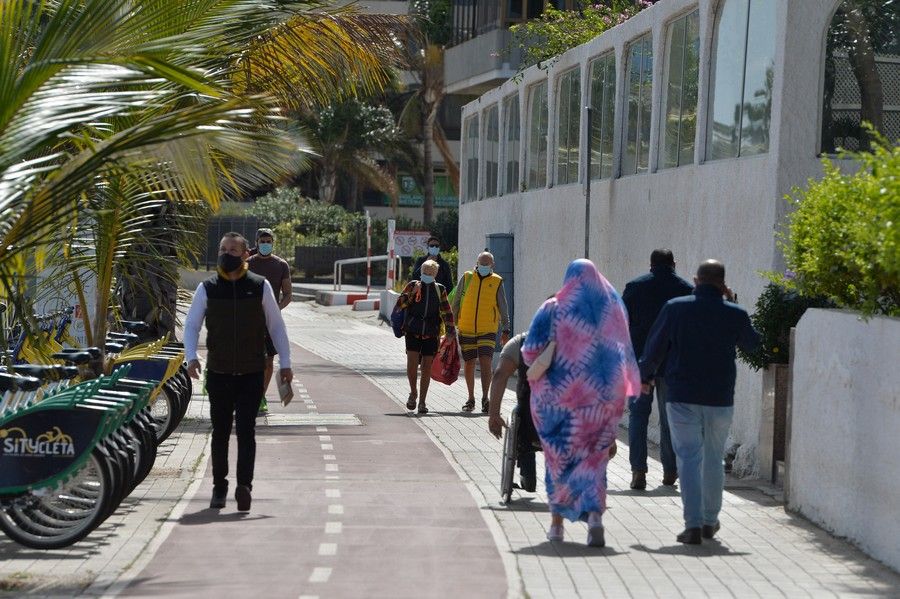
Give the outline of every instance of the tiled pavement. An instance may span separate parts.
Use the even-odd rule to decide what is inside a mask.
[[[544,539],[549,516],[541,482],[537,494],[521,494],[508,506],[500,505],[498,487],[502,447],[486,430],[486,416],[462,414],[459,409],[466,396],[462,379],[450,387],[433,382],[427,400],[432,413],[415,419],[445,452],[477,502],[505,560],[512,595],[534,597],[844,597],[857,596],[900,597],[900,575],[801,518],[786,512],[776,493],[749,482],[729,479],[721,518],[722,530],[715,540],[699,546],[685,546],[675,542],[674,535],[682,529],[681,504],[677,491],[659,485],[662,474],[658,461],[651,462],[647,492],[631,492],[627,445],[619,440],[619,452],[609,466],[609,509],[604,517],[607,545],[606,549],[585,548],[586,525],[567,523],[565,544],[551,544]],[[403,343],[374,318],[308,304],[293,304],[285,311],[292,341],[321,356],[362,373],[394,399],[400,411],[408,393]],[[514,393],[507,392],[504,403],[505,417],[513,404]],[[544,471],[539,453],[538,472]]]
[[[536,494],[520,494],[509,507],[500,505],[498,489],[501,444],[487,433],[485,416],[459,413],[465,395],[462,380],[450,387],[434,383],[429,393],[430,415],[410,418],[431,436],[466,485],[500,551],[509,581],[510,597],[829,597],[871,596],[900,598],[900,576],[845,543],[798,517],[786,513],[776,496],[744,481],[729,481],[721,520],[723,528],[717,540],[698,547],[681,546],[673,540],[681,525],[681,506],[677,492],[657,485],[662,475],[658,462],[652,461],[647,493],[629,491],[628,447],[620,440],[619,453],[609,468],[609,510],[605,517],[607,547],[601,550],[584,547],[585,525],[567,523],[565,544],[549,544],[544,537],[549,517],[541,483]],[[164,460],[158,462],[153,474],[96,533],[69,550],[53,552],[26,551],[0,537],[0,594],[19,596],[25,591],[45,596],[102,595],[129,564],[140,565],[161,528],[178,515],[171,512],[197,484],[197,468],[203,461],[209,426],[201,419],[205,401],[195,401],[191,420],[163,446]],[[387,326],[378,327],[374,317],[306,304],[292,304],[285,312],[292,341],[318,355],[364,374],[395,401],[399,414],[407,394],[402,341],[394,338]],[[514,394],[507,394],[503,412],[508,414]]]

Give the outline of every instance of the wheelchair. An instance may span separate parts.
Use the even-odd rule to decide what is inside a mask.
[[[502,504],[506,505],[511,502],[514,488],[518,488],[514,483],[515,470],[522,451],[541,451],[540,443],[533,426],[530,422],[530,413],[523,418],[520,404],[513,407],[505,433],[501,469],[501,478],[500,487]],[[526,429],[531,429],[527,432],[522,432]],[[525,425],[525,418],[529,420]]]

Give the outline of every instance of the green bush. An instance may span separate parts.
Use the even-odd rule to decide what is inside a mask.
[[[854,153],[841,156],[858,161],[860,168],[855,174],[845,174],[827,158],[823,160],[825,175],[820,181],[811,181],[805,190],[795,189],[791,200],[797,208],[789,217],[788,227],[782,241],[787,266],[797,277],[784,283],[808,297],[825,296],[839,306],[859,311],[866,315],[880,314],[900,316],[900,145],[891,147],[881,138],[874,144],[872,153]]]
[[[284,223],[299,218],[301,206],[310,201],[301,195],[297,188],[281,187],[257,199],[245,209],[245,213],[258,219],[261,226],[274,227],[280,223]]]
[[[769,364],[787,364],[789,359],[789,343],[790,329],[795,326],[808,308],[815,307],[832,307],[825,298],[807,298],[777,283],[769,283],[757,300],[755,313],[751,316],[751,321],[761,337],[761,345],[757,351],[750,353],[738,350],[739,358],[757,371]]]

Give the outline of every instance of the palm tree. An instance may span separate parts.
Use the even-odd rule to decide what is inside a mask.
[[[410,97],[400,117],[401,124],[408,133],[421,138],[422,156],[424,208],[423,219],[426,226],[432,223],[434,209],[434,175],[432,151],[432,143],[436,146],[443,159],[452,186],[458,193],[459,181],[459,168],[437,117],[444,97],[444,47],[450,38],[449,15],[449,2],[445,0],[420,0],[413,3],[411,10],[418,29],[408,45],[407,63],[412,73],[417,77],[419,85]]]
[[[245,189],[268,184],[298,168],[306,145],[285,130],[279,107],[284,104],[307,105],[334,94],[347,94],[381,85],[391,48],[389,32],[369,30],[367,17],[343,10],[330,14],[309,3],[203,0],[191,1],[61,0],[53,3],[7,0],[0,9],[0,273],[3,291],[21,316],[31,311],[21,292],[36,268],[69,277],[83,305],[94,305],[94,319],[84,310],[89,343],[103,342],[117,277],[136,276],[144,265],[168,259],[195,227],[180,215],[242,194]],[[179,213],[165,245],[160,248],[159,217]],[[85,296],[85,277],[95,280],[94,298]],[[379,16],[376,24],[399,26],[403,21]]]

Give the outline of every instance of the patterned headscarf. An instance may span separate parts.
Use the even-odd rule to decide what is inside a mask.
[[[551,340],[556,340],[556,350],[552,364],[543,377],[532,383],[532,391],[540,393],[543,386],[564,387],[572,377],[588,377],[590,385],[600,392],[602,401],[617,401],[640,394],[640,378],[629,335],[627,315],[621,297],[590,260],[579,259],[572,262],[567,269],[562,287],[555,296],[544,303],[535,315],[521,351],[526,364],[531,364]]]

